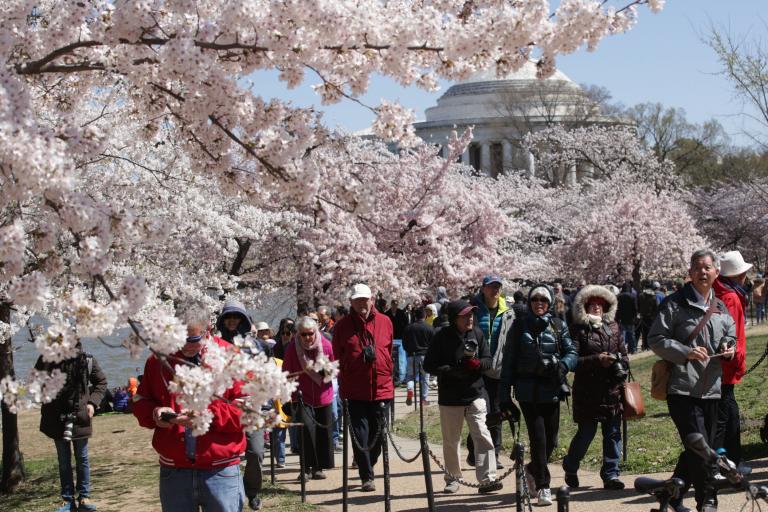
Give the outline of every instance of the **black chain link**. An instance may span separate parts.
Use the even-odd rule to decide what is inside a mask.
[[[768,356],[768,343],[763,353],[756,363],[755,363],[744,373],[744,377],[750,373],[758,367]]]
[[[303,403],[301,404],[302,409],[298,412],[299,419],[300,418],[303,420],[307,418],[317,427],[324,429],[329,430],[333,428],[335,423],[337,423],[338,419],[334,420],[333,418],[328,424],[321,424],[314,418],[314,414],[305,413],[306,409],[312,407],[307,405]],[[303,421],[303,423],[307,423]]]
[[[461,485],[471,488],[479,488],[486,484],[472,483],[464,480],[451,474],[447,470],[431,449],[429,449],[429,454],[432,459],[439,468],[452,480],[457,482]],[[502,481],[515,471],[517,466],[513,466],[500,476],[493,481]]]
[[[422,452],[421,446],[417,453],[411,458],[406,458],[402,453],[400,449],[395,442],[392,432],[388,430],[387,433],[389,439],[397,455],[403,462],[407,463],[411,463],[415,461],[419,458]]]
[[[349,413],[347,410],[345,419],[350,427],[348,430],[353,443],[358,450],[367,453],[381,441],[382,429],[383,431],[382,423],[387,420],[380,418],[381,421],[378,421],[377,424],[378,429],[374,437],[368,444],[368,448],[363,448],[361,444],[357,438],[353,428],[351,428],[351,422],[349,417]]]

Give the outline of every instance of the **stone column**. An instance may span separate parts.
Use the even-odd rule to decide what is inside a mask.
[[[502,140],[502,168],[504,172],[511,171],[514,164],[513,159],[513,151],[512,144],[507,140]]]
[[[482,142],[481,144],[480,165],[480,169],[487,174],[491,173],[490,172],[490,144],[487,142]]]
[[[527,171],[528,177],[535,177],[535,159],[534,154],[530,151],[526,151],[526,157]]]

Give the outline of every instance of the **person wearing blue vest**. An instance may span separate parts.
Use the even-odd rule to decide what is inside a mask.
[[[479,292],[472,300],[472,305],[476,307],[475,312],[475,322],[489,341],[492,361],[502,361],[501,357],[494,357],[498,351],[502,351],[499,356],[503,355],[503,345],[506,339],[507,333],[512,324],[515,317],[514,311],[508,307],[504,298],[500,293],[504,282],[498,274],[490,274],[484,278]],[[483,374],[484,385],[486,392],[487,412],[490,414],[499,412],[498,390],[499,386],[500,366],[492,365],[492,367]],[[496,453],[497,469],[502,469],[503,467],[498,456],[502,446],[502,424],[489,428]],[[468,452],[467,461],[468,465],[474,465],[474,447],[472,439],[468,434],[467,439],[467,446]]]

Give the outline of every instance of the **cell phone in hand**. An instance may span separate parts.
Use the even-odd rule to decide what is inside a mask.
[[[165,422],[168,422],[178,416],[178,414],[174,412],[162,412],[160,416],[160,419]]]

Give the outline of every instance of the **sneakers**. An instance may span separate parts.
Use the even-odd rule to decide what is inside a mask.
[[[603,482],[604,489],[615,490],[622,490],[625,488],[625,484],[617,478],[613,479],[610,479]]]
[[[251,510],[257,511],[261,509],[261,504],[262,506],[261,499],[257,496],[253,497],[248,500],[248,505]]]
[[[93,502],[87,497],[83,497],[78,500],[77,510],[81,512],[96,512],[97,508]]]
[[[552,504],[551,490],[548,488],[544,488],[539,490],[537,495],[538,499],[537,504],[539,506],[547,506]]]
[[[497,455],[496,465],[496,469],[499,470],[505,469],[504,468],[504,466],[499,460]]]
[[[458,481],[454,480],[453,481],[447,482],[444,488],[444,492],[448,494],[455,494],[459,489],[459,485]]]
[[[60,507],[55,510],[55,512],[76,512],[77,509],[74,501],[63,501]]]
[[[565,473],[565,482],[567,486],[573,489],[579,488],[580,484],[577,473]]]
[[[372,492],[376,490],[375,484],[373,480],[368,480],[362,483],[361,490],[363,492]]]
[[[429,401],[425,399],[426,400],[421,400],[421,405],[422,407],[426,407],[430,405],[430,403]]]
[[[318,470],[317,470],[312,473],[312,479],[317,480],[323,480],[327,478],[327,476],[322,469]]]
[[[414,395],[414,391],[411,389],[407,390],[406,403],[407,406],[411,406],[413,403]]]
[[[503,483],[498,480],[494,480],[481,484],[478,490],[479,494],[485,494],[490,493],[501,490],[503,487]]]
[[[280,469],[286,468],[284,460],[283,462],[276,462],[276,467]]]

